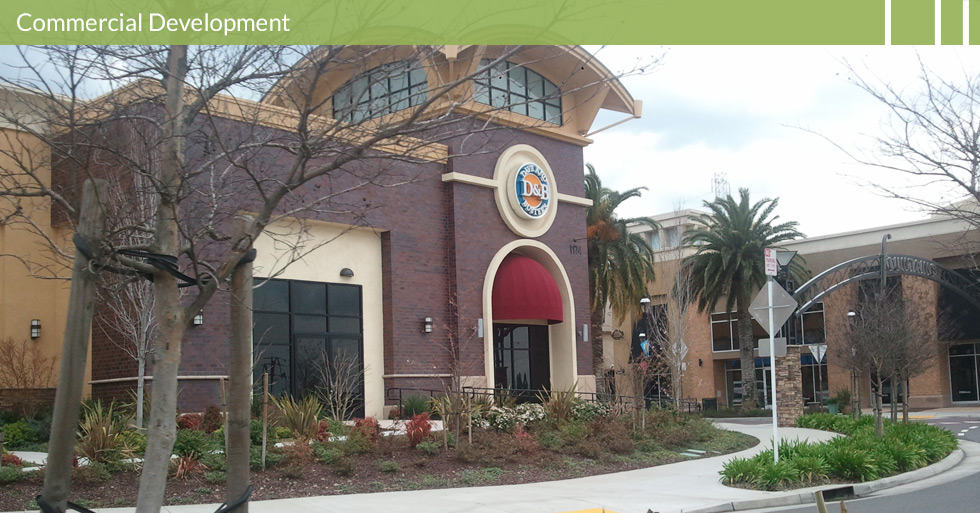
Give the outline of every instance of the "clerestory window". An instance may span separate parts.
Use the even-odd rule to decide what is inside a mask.
[[[427,98],[427,90],[428,86],[426,74],[420,63],[416,61],[401,61],[376,67],[352,79],[338,89],[333,96],[333,115],[335,119],[351,123],[358,123],[410,108],[424,103]]]
[[[558,87],[537,72],[509,62],[499,62],[475,77],[474,98],[477,102],[499,108],[506,108],[513,112],[560,125],[562,121],[561,95]],[[480,64],[483,68],[489,66],[493,61],[489,59],[482,59]]]

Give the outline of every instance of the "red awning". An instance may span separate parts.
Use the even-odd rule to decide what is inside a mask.
[[[494,278],[492,297],[493,319],[497,321],[522,319],[545,320],[550,324],[563,322],[563,312],[561,296],[558,288],[550,273],[538,262],[526,256],[511,254],[503,260]]]

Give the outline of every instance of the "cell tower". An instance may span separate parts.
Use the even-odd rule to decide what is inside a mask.
[[[713,175],[712,184],[713,191],[716,199],[719,198],[724,198],[730,195],[730,190],[729,183],[727,180],[727,174],[723,172],[718,172]]]

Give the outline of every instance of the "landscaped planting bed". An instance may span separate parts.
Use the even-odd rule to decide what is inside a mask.
[[[472,443],[463,424],[457,441],[454,425],[446,432],[432,430],[427,411],[416,414],[398,434],[385,434],[373,419],[361,419],[352,425],[329,419],[308,420],[321,409],[315,400],[282,402],[270,432],[275,439],[268,453],[266,470],[261,470],[260,445],[262,425],[253,419],[252,476],[255,500],[321,495],[523,483],[579,477],[647,467],[689,459],[679,453],[692,449],[705,451],[705,457],[738,451],[758,443],[753,437],[718,429],[701,417],[664,410],[649,410],[641,416],[615,412],[606,406],[586,404],[570,397],[553,397],[542,404],[474,407]],[[128,428],[127,408],[91,406],[82,424],[94,429],[104,427],[111,437],[92,437],[84,428],[78,444],[80,456],[93,455],[92,462],[74,470],[71,499],[79,504],[96,508],[134,505],[138,486],[138,465],[131,458],[141,456],[146,437]],[[182,415],[167,492],[167,504],[224,502],[225,469],[220,414],[214,409],[204,415]],[[19,468],[7,467],[5,483],[0,485],[0,511],[36,509],[33,499],[41,490],[44,469],[21,472]]]
[[[923,467],[941,460],[958,447],[958,440],[948,430],[920,423],[886,423],[883,437],[875,438],[872,415],[855,420],[847,416],[820,413],[801,417],[797,422],[798,427],[835,431],[845,435],[826,442],[818,443],[781,441],[779,448],[780,463],[775,463],[771,448],[751,458],[735,458],[725,463],[721,473],[723,483],[735,486],[766,490],[782,490],[829,483],[842,483],[871,481]]]

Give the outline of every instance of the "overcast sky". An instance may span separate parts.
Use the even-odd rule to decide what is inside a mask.
[[[859,151],[874,149],[870,137],[880,133],[887,118],[882,105],[852,83],[844,59],[864,76],[877,76],[904,89],[918,87],[918,54],[926,66],[948,79],[980,71],[980,48],[942,47],[697,47],[610,47],[597,50],[598,58],[614,72],[663,54],[662,64],[649,74],[622,79],[632,96],[643,101],[643,117],[593,136],[595,143],[585,149],[585,159],[596,167],[606,186],[619,190],[640,186],[649,188],[642,199],[628,201],[621,210],[627,216],[653,215],[681,208],[700,208],[704,200],[713,199],[712,180],[715,173],[724,173],[734,195],[741,186],[750,189],[753,199],[778,197],[780,220],[796,220],[807,237],[920,219],[925,214],[898,200],[881,198],[856,182],[863,180],[898,180],[858,165],[827,141],[798,127],[821,133],[842,145]],[[623,117],[619,113],[599,119],[594,129]]]

